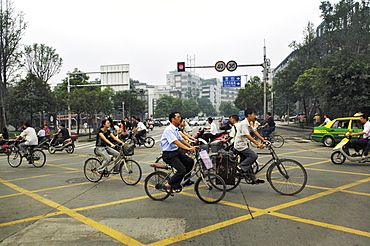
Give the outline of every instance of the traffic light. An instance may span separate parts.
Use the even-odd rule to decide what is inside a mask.
[[[177,72],[185,72],[185,62],[178,62],[177,65]]]

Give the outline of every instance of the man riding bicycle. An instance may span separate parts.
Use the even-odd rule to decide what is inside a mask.
[[[30,126],[32,125],[31,124],[27,122],[25,122],[23,127],[24,129],[22,132],[16,139],[22,138],[26,141],[19,145],[20,150],[24,156],[27,153],[26,148],[29,146],[35,146],[38,144],[38,140],[36,132],[34,128]],[[32,163],[29,159],[29,163],[32,164]]]
[[[269,112],[266,113],[267,120],[266,124],[260,127],[264,128],[262,130],[262,134],[265,139],[268,139],[270,135],[274,130],[275,132],[275,123],[271,113]]]
[[[236,127],[236,135],[234,143],[234,147],[239,153],[243,159],[237,167],[238,171],[242,174],[245,175],[252,180],[253,183],[264,183],[263,180],[256,179],[252,169],[252,164],[257,160],[258,156],[254,151],[249,148],[248,143],[250,141],[256,144],[258,148],[263,149],[264,145],[260,143],[255,139],[251,135],[251,131],[260,139],[264,142],[269,142],[263,138],[259,133],[252,128],[249,122],[256,118],[256,111],[248,107],[245,111],[245,119],[239,123]]]
[[[191,171],[194,164],[194,160],[188,156],[180,149],[184,149],[190,151],[195,151],[196,147],[192,146],[188,143],[180,136],[178,127],[181,121],[181,117],[178,112],[174,112],[169,115],[169,120],[171,124],[167,126],[163,133],[160,141],[160,145],[163,152],[162,156],[164,161],[168,164],[176,169],[176,172],[171,178],[165,186],[166,192],[173,196],[173,189],[177,189],[180,188],[180,184],[185,175]],[[189,180],[185,185],[190,185],[195,182]]]

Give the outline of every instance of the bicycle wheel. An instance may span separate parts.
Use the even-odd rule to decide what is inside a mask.
[[[8,163],[11,167],[15,168],[19,166],[21,164],[22,160],[21,152],[20,152],[19,148],[15,147],[14,147],[11,152],[7,157]]]
[[[225,181],[226,191],[230,191],[234,189],[240,184],[241,180],[241,179],[236,173],[235,178],[235,183],[233,184],[226,184],[226,182]],[[216,154],[210,156],[211,160],[214,165],[216,164],[216,159],[218,155]],[[213,168],[208,171],[211,173],[217,174],[216,171],[216,167]],[[221,189],[221,191],[223,187],[221,186],[212,184],[217,189]]]
[[[87,179],[92,182],[98,182],[103,177],[97,171],[101,164],[101,162],[96,158],[90,158],[86,160],[84,166],[84,174]]]
[[[150,174],[149,174],[145,180],[144,188],[147,195],[152,199],[158,201],[162,201],[169,197],[170,194],[166,192],[163,188],[164,184],[167,183],[168,179],[169,179],[168,174],[162,171],[156,171]]]
[[[280,135],[274,135],[276,134],[272,135],[270,138],[270,141],[273,147],[278,148],[282,147],[284,143],[284,138]]]
[[[128,185],[133,185],[137,184],[140,180],[142,176],[142,171],[140,166],[136,161],[132,160],[124,160],[121,162],[120,171],[120,175],[123,182]]]
[[[202,175],[196,180],[194,188],[199,199],[206,203],[214,204],[222,200],[224,197],[226,193],[226,186],[224,181],[219,175],[211,173],[207,173]],[[217,188],[214,187],[217,186]]]
[[[45,153],[41,150],[34,150],[32,153],[32,158],[33,158],[32,162],[33,166],[38,168],[42,167],[45,163],[46,161],[46,157]]]
[[[155,142],[155,140],[151,137],[146,137],[143,142],[144,146],[147,148],[152,148],[154,146]]]
[[[306,171],[302,165],[298,162],[294,160],[288,159],[280,159],[279,163],[275,163],[271,165],[267,171],[266,176],[268,181],[273,189],[277,192],[283,195],[293,195],[298,193],[302,191],[305,186],[307,182],[307,175]]]
[[[346,159],[346,158],[340,151],[336,151],[332,153],[331,157],[331,161],[335,164],[339,165],[343,164]]]

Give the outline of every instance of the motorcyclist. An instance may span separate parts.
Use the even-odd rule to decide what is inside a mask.
[[[58,132],[53,134],[53,136],[55,136],[51,144],[51,145],[56,146],[62,143],[67,139],[70,138],[69,132],[68,129],[65,128],[65,124],[60,124],[61,127]],[[59,137],[56,137],[57,136]]]
[[[363,114],[360,118],[361,123],[365,124],[364,125],[364,127],[363,131],[357,133],[353,133],[349,134],[352,136],[359,135],[363,135],[363,138],[361,139],[357,139],[352,142],[352,146],[354,147],[355,151],[355,153],[350,156],[354,157],[358,157],[361,156],[359,152],[360,150],[365,148],[363,158],[365,158],[365,152],[367,151],[366,155],[367,154],[369,150],[366,148],[370,139],[370,123],[368,120],[368,116],[367,114]]]

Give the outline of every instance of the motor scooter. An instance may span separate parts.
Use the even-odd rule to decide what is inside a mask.
[[[0,146],[0,153],[5,153],[3,154],[10,155],[11,153],[11,147],[8,143],[10,142],[8,141],[5,142],[5,143]]]
[[[210,148],[206,147],[206,149],[208,153],[210,149],[213,154],[221,149],[224,149],[228,147],[228,143],[227,142],[223,142],[220,140],[226,139],[228,138],[228,134],[230,134],[226,131],[222,132],[216,134],[215,138],[214,138],[207,143],[207,141],[203,139],[203,135],[205,130],[204,128],[199,128],[197,134],[193,137],[196,139],[200,142],[201,145],[209,145]]]
[[[370,162],[370,155],[368,155],[364,158],[361,156],[356,157],[352,157],[349,152],[350,142],[350,140],[352,136],[350,135],[353,131],[354,130],[350,130],[344,135],[337,135],[340,136],[344,136],[344,138],[333,148],[333,152],[331,156],[331,161],[335,164],[340,165],[344,163],[346,159],[347,159],[352,162],[360,162],[358,163]]]
[[[54,139],[50,142],[48,150],[50,154],[54,154],[57,151],[61,151],[66,150],[67,153],[71,154],[74,152],[74,148],[75,148],[74,142],[78,137],[78,135],[71,135],[70,138],[67,139],[63,141],[63,143],[56,146],[54,146],[54,143],[58,135],[56,135],[52,138]]]

